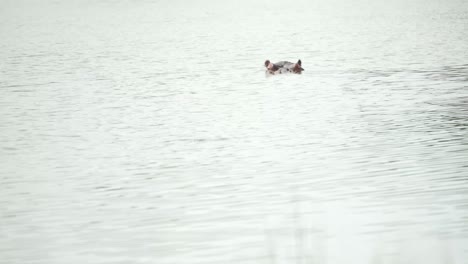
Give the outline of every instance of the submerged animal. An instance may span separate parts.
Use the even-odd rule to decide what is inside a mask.
[[[300,59],[299,59],[297,63],[294,63],[286,61],[281,61],[276,63],[272,63],[268,60],[265,61],[265,67],[267,68],[266,73],[269,74],[281,74],[288,73],[301,74],[304,70],[301,66],[302,63]]]

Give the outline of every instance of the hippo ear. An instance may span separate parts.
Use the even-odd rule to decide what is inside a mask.
[[[297,63],[300,67],[302,63],[300,59],[299,59]]]

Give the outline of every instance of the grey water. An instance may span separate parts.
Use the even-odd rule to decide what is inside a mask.
[[[456,0],[367,1],[363,0],[231,1],[200,0],[184,1],[71,0],[67,1],[0,0],[0,263],[159,263],[193,263],[338,264],[389,263],[468,264],[468,1]],[[264,60],[278,61],[302,59],[303,75],[265,76]]]

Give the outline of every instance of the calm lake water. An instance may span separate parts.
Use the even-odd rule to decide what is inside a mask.
[[[125,263],[192,264],[196,263],[335,264],[394,263],[468,264],[468,2],[463,0],[331,1],[217,1],[213,0],[175,1],[0,0],[0,264]],[[302,59],[305,74],[265,77],[263,63],[267,58],[273,61]]]

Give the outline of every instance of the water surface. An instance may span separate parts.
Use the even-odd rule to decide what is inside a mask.
[[[466,1],[277,1],[85,1],[3,1],[0,7],[0,263],[301,263],[457,263],[468,263],[468,33],[468,5]],[[265,59],[294,61],[302,59],[305,74],[265,77],[263,65]]]

